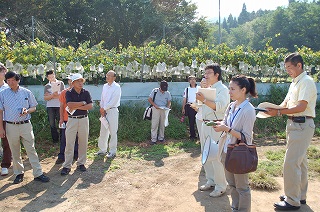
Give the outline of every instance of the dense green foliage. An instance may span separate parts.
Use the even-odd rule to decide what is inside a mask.
[[[57,46],[72,46],[76,48],[82,43],[88,41],[93,45],[95,45],[103,41],[104,47],[110,49],[115,47],[119,49],[121,45],[125,46],[132,45],[142,46],[145,41],[152,40],[160,42],[163,39],[170,41],[170,44],[180,47],[193,45],[197,43],[198,38],[204,38],[208,36],[208,31],[206,22],[202,19],[196,20],[196,6],[185,0],[86,0],[72,0],[68,1],[60,0],[21,0],[17,1],[5,0],[1,0],[0,5],[1,10],[0,17],[1,21],[0,26],[4,26],[8,31],[9,39],[11,42],[25,40],[28,42],[32,40],[32,15],[34,18],[35,36],[42,40],[52,43]]]
[[[32,39],[32,15],[34,19],[35,37],[59,47],[72,46],[77,49],[83,42],[89,42],[91,47],[102,42],[104,48],[121,50],[122,47],[135,46],[142,46],[151,41],[155,41],[158,45],[162,40],[178,49],[185,47],[190,49],[196,46],[199,39],[215,45],[219,44],[218,23],[208,24],[204,18],[197,18],[196,5],[186,0],[73,0],[69,1],[57,0],[22,0],[18,1],[2,0],[0,4],[1,9],[0,16],[0,29],[6,32],[9,42],[14,43],[23,39],[29,43]],[[304,46],[311,47],[316,51],[320,50],[319,38],[320,0],[295,0],[289,2],[288,7],[278,7],[275,11],[263,10],[248,12],[245,4],[243,4],[242,10],[238,17],[229,16],[222,21],[222,42],[233,49],[240,45],[244,45],[250,49],[261,50],[265,48],[265,43],[272,39],[270,45],[274,48],[285,48],[291,51],[297,50],[295,46]],[[219,13],[214,8],[213,13]]]

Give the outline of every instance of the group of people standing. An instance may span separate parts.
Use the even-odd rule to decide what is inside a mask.
[[[236,174],[226,171],[224,167],[228,144],[236,144],[241,138],[242,133],[245,137],[248,144],[252,144],[253,136],[253,129],[256,118],[255,108],[250,102],[249,96],[254,98],[257,97],[256,87],[254,79],[241,75],[232,77],[229,83],[229,90],[221,81],[221,70],[219,64],[215,64],[206,66],[204,77],[201,81],[200,86],[206,88],[216,88],[216,97],[214,101],[207,100],[201,92],[198,92],[194,76],[189,77],[190,86],[185,89],[182,107],[182,113],[187,115],[189,121],[190,139],[196,138],[195,130],[194,126],[196,121],[202,152],[207,136],[218,142],[219,148],[218,157],[204,164],[206,183],[199,187],[200,191],[213,190],[209,195],[212,197],[218,197],[224,194],[229,186],[232,201],[231,205],[232,211],[251,211],[251,194],[248,174]],[[285,156],[283,171],[284,183],[284,190],[285,194],[279,196],[280,201],[274,204],[275,210],[295,210],[299,209],[301,204],[306,204],[308,182],[307,169],[307,149],[313,137],[315,126],[313,118],[315,118],[315,109],[317,97],[317,90],[314,81],[303,69],[304,63],[302,57],[297,53],[291,53],[285,59],[285,67],[288,73],[293,80],[289,88],[289,90],[284,100],[280,105],[283,109],[268,108],[266,113],[270,116],[277,116],[288,115],[286,131],[287,139],[287,148]],[[207,126],[204,121],[213,121],[217,124],[213,126]],[[199,107],[193,106],[196,100],[203,103]]]
[[[91,96],[87,90],[83,88],[85,80],[80,73],[75,73],[67,76],[69,87],[65,89],[63,82],[56,79],[53,71],[49,71],[45,73],[49,82],[45,85],[44,92],[44,98],[47,102],[47,110],[53,143],[60,143],[60,150],[56,164],[62,164],[61,175],[67,175],[71,170],[73,160],[77,160],[77,170],[82,171],[86,171],[87,152],[89,131],[89,125],[88,110],[93,109],[93,104]],[[12,71],[8,71],[4,65],[0,63],[0,120],[0,136],[2,141],[3,155],[1,166],[1,176],[8,175],[8,169],[13,162],[13,171],[16,176],[13,182],[15,184],[22,183],[24,176],[24,167],[21,158],[21,150],[20,141],[23,144],[33,170],[34,180],[44,182],[49,182],[50,178],[43,173],[35,147],[32,125],[30,120],[31,116],[30,114],[36,111],[37,102],[31,91],[19,85],[21,79],[20,75]],[[120,104],[121,90],[120,85],[115,82],[116,76],[115,71],[109,71],[106,75],[106,79],[107,83],[104,85],[100,103],[100,111],[101,117],[105,117],[107,122],[109,122],[108,128],[101,124],[99,143],[99,151],[97,154],[105,153],[108,158],[116,157],[117,145],[118,113],[118,108]],[[55,125],[59,121],[60,135]]]
[[[233,211],[251,211],[251,194],[248,174],[236,174],[229,172],[224,168],[227,146],[239,142],[243,133],[248,144],[252,144],[253,136],[253,129],[256,118],[255,108],[250,102],[249,96],[257,98],[255,79],[241,75],[232,77],[229,83],[229,90],[222,82],[222,72],[219,64],[213,64],[205,67],[205,73],[200,85],[204,88],[215,88],[217,97],[212,101],[206,98],[204,94],[197,90],[196,80],[194,76],[189,77],[190,87],[186,88],[184,94],[182,112],[189,117],[190,139],[196,139],[195,122],[197,126],[202,151],[207,137],[219,142],[218,158],[204,164],[206,183],[198,187],[202,191],[211,190],[210,197],[219,197],[224,194],[229,186],[232,200],[231,207]],[[286,131],[287,137],[287,148],[284,163],[284,190],[285,194],[280,196],[280,202],[273,204],[276,210],[294,210],[299,209],[301,204],[306,204],[308,180],[307,173],[307,149],[310,144],[315,128],[314,122],[317,93],[316,87],[314,82],[303,69],[303,58],[297,53],[292,53],[285,58],[285,66],[288,73],[293,79],[288,92],[281,105],[283,109],[266,108],[268,116],[288,116]],[[77,160],[77,170],[86,171],[85,165],[87,157],[89,126],[88,111],[94,106],[89,92],[83,88],[85,80],[81,74],[76,73],[67,77],[69,86],[66,90],[62,81],[58,81],[55,77],[54,72],[50,71],[46,73],[49,82],[45,87],[44,98],[47,102],[47,108],[53,143],[60,141],[60,151],[56,164],[62,164],[61,175],[67,175],[71,170],[72,161]],[[0,120],[0,136],[2,140],[3,154],[1,175],[7,175],[12,158],[16,184],[23,181],[24,171],[20,150],[20,140],[22,141],[33,169],[34,180],[48,182],[50,178],[43,174],[34,145],[34,136],[30,120],[31,115],[36,109],[37,103],[33,94],[27,89],[19,86],[20,75],[8,70],[0,63]],[[105,118],[108,124],[101,124],[97,155],[105,155],[109,158],[115,157],[117,150],[117,135],[121,89],[119,84],[115,82],[116,74],[113,70],[106,74],[106,83],[103,87],[100,104],[100,115]],[[147,99],[152,106],[151,137],[151,144],[164,141],[165,109],[170,108],[172,98],[166,81],[162,81],[159,88],[154,88]],[[215,121],[215,126],[207,126],[204,121]],[[61,130],[59,135],[55,123],[58,119]],[[199,108],[191,104],[197,101],[202,102]]]

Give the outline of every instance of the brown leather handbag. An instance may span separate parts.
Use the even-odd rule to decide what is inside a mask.
[[[245,137],[243,133],[241,131],[241,140],[238,140],[237,144],[229,144],[227,149],[227,153],[225,163],[225,169],[230,172],[234,174],[244,174],[256,171],[258,163],[258,157],[256,149],[256,145],[252,144],[253,145],[248,145]]]

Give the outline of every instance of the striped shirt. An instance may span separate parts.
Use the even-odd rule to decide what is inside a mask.
[[[4,111],[4,118],[3,118],[5,121],[16,122],[28,120],[31,118],[31,115],[29,114],[23,116],[19,116],[22,110],[22,108],[24,108],[28,109],[32,107],[36,107],[38,103],[37,102],[34,96],[31,91],[27,89],[20,86],[19,86],[17,91],[13,91],[12,89],[5,89],[1,92],[0,93],[0,110]]]

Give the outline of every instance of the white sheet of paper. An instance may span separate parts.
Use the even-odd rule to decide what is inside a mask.
[[[73,115],[76,110],[72,110],[72,112],[68,106],[65,108],[67,112],[71,115]]]
[[[168,118],[169,114],[169,113],[171,109],[167,108],[165,110],[165,126],[166,128],[169,124]]]
[[[263,109],[270,108],[277,109],[281,109],[285,108],[278,105],[268,102],[263,102],[261,103],[256,107]],[[260,111],[256,116],[258,118],[266,118],[271,117],[271,116],[265,113]]]
[[[108,129],[109,125],[109,123],[107,119],[105,118],[107,117],[100,117],[99,119],[105,128]]]
[[[51,86],[52,93],[56,92],[60,92],[61,82],[55,83],[57,82],[53,82],[52,81]]]
[[[209,100],[210,101],[215,101],[216,97],[216,89],[214,88],[198,88],[198,92],[202,93],[204,95],[205,99]],[[203,103],[201,101],[197,101],[198,105],[202,105]]]

